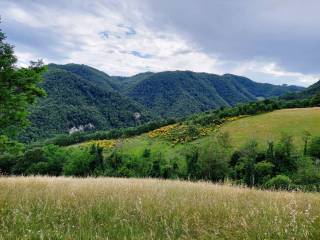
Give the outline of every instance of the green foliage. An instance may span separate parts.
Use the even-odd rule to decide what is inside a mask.
[[[241,150],[241,154],[240,157],[235,166],[235,170],[237,178],[242,180],[246,185],[251,186],[255,185],[255,165],[257,160],[258,154],[258,143],[254,140],[252,140],[247,143],[245,147]]]
[[[222,181],[228,176],[229,170],[228,162],[230,158],[231,153],[229,135],[225,133],[224,134],[218,135],[210,145],[205,146],[201,149],[199,154],[200,174],[201,178],[213,181]]]
[[[201,167],[199,161],[199,150],[196,148],[194,148],[186,154],[187,170],[188,174],[188,178],[193,179],[197,179],[201,177]]]
[[[42,148],[38,147],[30,149],[27,149],[23,156],[20,157],[17,162],[13,169],[13,173],[16,174],[23,174],[27,175],[32,174],[37,174],[34,169],[38,170],[39,168],[33,166],[41,162],[45,162],[45,158],[44,153]],[[42,174],[44,173],[42,172],[41,172]]]
[[[320,137],[314,137],[311,142],[310,144],[309,151],[310,155],[315,158],[320,159]]]
[[[152,119],[151,115],[144,110],[145,109],[113,89],[108,77],[105,76],[100,72],[89,67],[81,65],[72,65],[72,68],[67,65],[48,65],[48,71],[43,75],[45,80],[42,86],[47,92],[47,98],[40,100],[38,104],[32,109],[32,113],[29,118],[32,124],[20,137],[23,141],[33,141],[53,136],[56,134],[68,133],[73,128],[81,131],[106,130],[125,127],[136,126],[146,122]]]
[[[91,147],[90,152],[90,153],[93,157],[93,159],[90,164],[90,167],[91,171],[96,170],[102,170],[103,166],[103,148],[98,145],[93,144]]]
[[[270,179],[271,175],[272,177],[274,165],[270,162],[264,161],[260,161],[262,162],[259,162],[254,165],[255,177],[255,183],[259,185],[261,185]]]
[[[284,134],[283,135],[280,140],[275,149],[275,155],[273,163],[275,166],[275,172],[280,173],[290,174],[291,172],[295,172],[297,169],[297,159],[298,157],[293,144],[292,136],[291,136]]]
[[[290,188],[291,181],[289,177],[285,175],[278,175],[269,180],[265,183],[265,187],[270,188],[276,189],[280,189],[285,190]]]
[[[0,135],[0,156],[3,155],[10,154],[15,155],[19,155],[22,151],[24,149],[24,145],[15,141],[11,140],[5,135]]]
[[[5,34],[0,30],[0,157],[13,151],[19,152],[20,145],[9,139],[16,135],[16,133],[28,124],[27,117],[29,113],[28,107],[33,104],[34,104],[37,98],[45,95],[44,90],[38,87],[38,83],[42,81],[41,74],[47,69],[43,66],[42,61],[32,62],[28,68],[17,68],[16,65],[17,59],[14,55],[13,46],[5,42]]]
[[[306,186],[313,187],[319,187],[320,185],[320,168],[319,161],[315,161],[311,158],[309,157],[301,157],[298,162],[298,169],[296,173],[294,173],[293,178],[295,183],[299,185]]]
[[[44,147],[43,148],[44,155],[46,156],[47,169],[46,170],[46,175],[57,176],[62,174],[63,166],[68,159],[69,157],[65,150],[55,145],[54,145],[51,144]]]
[[[176,118],[188,116],[194,113],[202,112],[211,109],[216,109],[222,106],[234,106],[239,103],[254,101],[259,97],[279,96],[285,93],[299,91],[303,88],[291,86],[279,86],[257,83],[245,78],[233,75],[217,75],[184,71],[139,74],[130,78],[120,77],[112,77],[102,72],[88,66],[75,64],[60,65],[50,64],[48,67],[49,71],[44,76],[45,80],[43,87],[49,95],[45,100],[41,100],[37,106],[33,108],[30,118],[32,125],[19,137],[24,141],[33,141],[68,132],[72,128],[77,128],[88,125],[94,126],[94,130],[106,130],[123,127],[136,126],[156,118]],[[257,112],[255,105],[249,105],[246,110],[249,115]],[[264,107],[263,111],[271,111],[275,107],[261,105]]]
[[[64,175],[71,176],[87,176],[89,175],[91,170],[90,167],[91,163],[94,161],[94,157],[87,151],[75,148],[74,149],[70,149],[68,152],[68,159],[66,163],[63,168],[63,171]]]
[[[320,106],[320,90],[317,94],[312,97],[310,104],[313,106]]]
[[[152,110],[155,114],[159,114],[163,117],[183,117],[191,114],[225,106],[233,106],[239,103],[254,101],[259,97],[268,98],[274,96],[279,96],[289,92],[294,92],[302,90],[302,88],[291,86],[276,86],[269,84],[256,83],[246,78],[230,74],[226,74],[222,76],[204,73],[196,73],[188,71],[176,71],[174,72],[165,72],[150,74],[146,77],[142,77],[138,80],[134,79],[130,85],[130,79],[126,79],[127,84],[124,87],[124,93],[147,108]]]

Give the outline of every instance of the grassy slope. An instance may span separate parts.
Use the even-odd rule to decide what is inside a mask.
[[[264,144],[269,140],[276,140],[284,133],[294,136],[295,142],[301,144],[303,133],[305,131],[309,131],[312,135],[316,135],[320,136],[320,108],[305,108],[303,109],[287,109],[245,118],[232,122],[230,122],[221,127],[221,131],[226,131],[230,133],[232,137],[234,145],[238,146],[244,144],[248,139],[253,138]]]
[[[248,141],[253,138],[259,141],[261,147],[266,146],[268,140],[276,140],[280,137],[282,133],[287,133],[293,136],[296,144],[302,145],[302,135],[305,130],[309,131],[314,136],[320,136],[320,108],[303,108],[301,109],[286,109],[254,116],[246,117],[223,124],[219,131],[222,132],[229,132],[231,137],[232,144],[235,148],[243,146]],[[164,160],[169,161],[176,159],[180,164],[179,168],[185,168],[185,153],[190,148],[189,144],[194,144],[200,146],[206,146],[210,144],[216,133],[216,131],[207,136],[198,139],[190,143],[181,143],[175,144],[160,137],[152,138],[148,137],[148,134],[144,134],[139,136],[116,141],[116,145],[121,148],[122,153],[135,158],[140,159],[145,149],[150,149],[151,155],[156,156],[160,151]],[[72,146],[88,146],[85,142],[84,144],[78,144]],[[106,148],[106,153],[110,152],[114,148]]]
[[[0,182],[0,239],[320,239],[320,197],[319,193],[298,193],[259,191],[251,189],[202,183],[198,183],[144,179],[89,178],[85,179],[34,177],[23,177],[7,178],[1,177]]]

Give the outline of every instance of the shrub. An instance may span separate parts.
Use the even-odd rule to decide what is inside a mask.
[[[65,175],[70,176],[86,176],[90,174],[90,165],[93,160],[92,156],[88,151],[84,150],[77,149],[73,149],[68,151],[68,159],[66,163],[63,168],[63,171]]]
[[[319,159],[320,159],[320,137],[316,137],[312,139],[309,149],[309,152],[311,156],[316,158]]]
[[[229,161],[231,154],[230,140],[228,134],[223,133],[216,136],[214,140],[208,146],[204,146],[199,152],[199,156],[200,174],[201,178],[208,180],[215,181],[222,181],[227,177],[230,172],[229,165]]]
[[[276,146],[275,151],[274,161],[275,169],[276,173],[280,174],[284,173],[286,174],[294,172],[297,170],[297,162],[298,158],[295,147],[293,143],[293,137],[288,135],[284,134],[283,133],[280,140]]]
[[[274,165],[271,163],[266,161],[262,161],[257,163],[256,163],[254,167],[255,167],[256,183],[258,184],[262,184],[266,182],[270,177],[273,171]]]
[[[266,188],[281,189],[288,189],[290,188],[291,180],[288,176],[284,175],[277,175],[266,182],[265,185]]]

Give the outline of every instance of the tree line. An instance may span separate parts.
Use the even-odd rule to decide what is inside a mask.
[[[61,175],[86,177],[91,176],[136,177],[152,177],[168,179],[174,179],[205,180],[215,182],[222,182],[228,179],[237,184],[241,184],[251,187],[291,189],[314,190],[320,190],[320,137],[311,137],[311,133],[305,132],[303,138],[304,146],[296,146],[291,136],[285,134],[276,142],[269,141],[266,148],[261,147],[256,140],[250,140],[241,148],[234,150],[231,144],[229,133],[221,133],[214,137],[209,143],[199,146],[191,143],[183,148],[182,158],[166,158],[161,151],[153,152],[147,148],[138,156],[133,156],[123,151],[121,144],[110,151],[105,152],[99,145],[93,144],[89,147],[60,147],[52,144],[29,148],[22,154],[1,156],[0,163],[1,174],[12,175],[44,175],[57,176]]]

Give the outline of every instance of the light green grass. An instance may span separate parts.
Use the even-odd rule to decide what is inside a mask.
[[[209,183],[193,183],[189,182],[148,179],[89,178],[85,179],[37,177],[13,177],[9,178],[1,177],[0,182],[0,239],[320,239],[320,193],[295,193],[262,191],[224,185],[217,185]]]
[[[302,138],[304,131],[308,131],[314,136],[320,136],[320,108],[302,108],[298,109],[285,109],[272,112],[243,118],[223,124],[218,132],[228,132],[230,135],[232,144],[234,148],[238,148],[242,146],[251,139],[257,140],[260,144],[260,148],[264,148],[270,140],[275,141],[279,139],[284,132],[292,136],[293,136],[294,142],[298,147],[303,145]],[[189,147],[189,145],[185,143],[174,144],[161,138],[149,138],[147,134],[143,134],[143,135],[120,140],[118,145],[123,153],[140,159],[145,149],[150,149],[152,156],[161,153],[163,158],[168,160],[177,158],[178,162],[185,163],[185,154]],[[206,146],[212,141],[216,133],[198,139],[190,143],[200,146]]]
[[[283,133],[293,136],[295,144],[299,145],[303,145],[302,138],[304,131],[309,131],[314,136],[320,136],[320,108],[303,108],[299,109],[287,109],[274,111],[272,112],[248,117],[224,124],[219,131],[222,132],[227,132],[231,135],[232,145],[235,147],[243,146],[248,140],[254,139],[258,141],[262,146],[266,145],[268,141],[275,141],[279,139]],[[212,135],[195,141],[200,145],[211,141]]]

